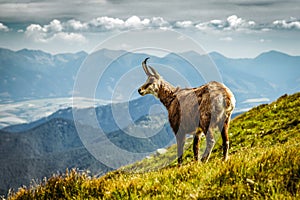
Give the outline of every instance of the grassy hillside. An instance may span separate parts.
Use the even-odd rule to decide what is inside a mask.
[[[178,168],[175,161],[168,165],[170,159],[174,159],[174,153],[175,146],[170,147],[166,154],[151,157],[135,164],[110,173],[100,178],[92,178],[84,173],[80,173],[74,170],[62,175],[54,176],[41,184],[28,189],[21,188],[16,194],[10,195],[10,199],[215,199],[219,198],[230,199],[296,199],[300,198],[300,121],[300,93],[292,95],[285,95],[269,105],[261,105],[238,117],[232,121],[230,131],[231,142],[230,159],[226,162],[221,161],[220,140],[215,148],[211,158],[206,164],[192,162],[190,148],[185,154],[185,162],[183,166]],[[134,171],[138,173],[129,172]]]

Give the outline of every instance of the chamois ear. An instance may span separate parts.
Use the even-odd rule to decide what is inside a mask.
[[[149,66],[150,69],[153,74],[153,76],[155,76],[158,80],[159,78],[160,77],[158,73],[153,67]]]

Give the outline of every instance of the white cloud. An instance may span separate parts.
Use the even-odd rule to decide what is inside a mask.
[[[274,28],[285,29],[299,29],[300,31],[300,21],[298,21],[294,19],[292,20],[294,21],[278,20],[274,21],[273,24],[276,27]]]
[[[58,40],[56,39],[68,42],[75,42],[73,41],[77,42],[82,43],[86,42],[86,38],[81,34],[77,33],[71,33],[62,32],[58,33],[54,35],[50,38],[48,39],[51,40]]]
[[[9,30],[9,28],[7,26],[2,23],[0,23],[0,31],[8,32]]]
[[[174,26],[180,28],[190,28],[194,26],[192,25],[194,25],[192,21],[178,21],[176,22],[175,22]]]
[[[200,29],[198,30],[204,31],[212,28],[210,26],[209,28],[209,23],[205,22],[206,23],[200,23],[195,25],[195,28]]]
[[[224,26],[224,22],[221,20],[220,20],[214,19],[216,20],[211,20],[210,23],[213,27],[219,28],[223,28]]]
[[[170,25],[170,23],[162,18],[163,17],[153,17],[151,20],[151,24],[153,27],[168,28]]]
[[[66,22],[66,26],[69,27],[74,30],[76,31],[80,30],[79,31],[87,30],[88,29],[88,25],[87,23],[83,23],[77,20],[71,19],[73,20],[70,20]]]
[[[103,17],[99,17],[94,19],[89,22],[90,25],[97,28],[100,28],[100,30],[111,30],[121,28],[124,24],[125,22],[122,20],[118,18],[113,18],[105,16]]]
[[[43,26],[42,26],[38,24],[32,24],[27,27],[25,33],[26,36],[36,42],[40,42],[44,43],[56,40],[68,42],[84,42],[87,40],[86,39],[82,34],[70,32],[64,32],[64,28],[62,24],[59,20],[55,19],[48,24]]]
[[[272,30],[268,27],[269,28],[263,28],[265,27],[261,28],[262,33],[263,32],[268,32]]]
[[[26,28],[25,35],[29,38],[35,41],[36,42],[46,42],[47,33],[45,27],[44,29],[41,25],[37,24],[32,24],[30,25]]]
[[[61,32],[63,29],[63,27],[60,21],[56,19],[55,19],[51,21],[49,25],[45,25],[44,28],[45,28],[47,32],[53,31],[54,32]]]
[[[222,41],[229,41],[227,42],[233,41],[233,38],[231,37],[224,37],[219,39]]]
[[[242,102],[242,103],[246,104],[244,103],[259,103],[264,102],[268,102],[271,100],[268,98],[254,98],[252,99],[248,99]]]
[[[250,29],[255,28],[256,24],[254,21],[248,21],[244,19],[237,17],[239,16],[233,15],[231,16],[229,16],[226,21],[225,29],[233,30],[246,29]]]
[[[142,19],[137,16],[134,15],[125,20],[124,20],[117,18],[113,18],[105,16],[96,18],[92,20],[88,23],[92,31],[102,31],[121,30],[125,30],[139,28],[167,28],[170,26],[169,22],[160,17],[154,17],[150,19],[146,18]]]
[[[240,18],[235,15],[231,15],[233,16],[229,16],[226,21],[227,21],[228,27],[226,28],[233,29],[237,29],[237,28],[245,26],[246,22],[246,21],[241,18]]]
[[[230,15],[226,20],[222,20],[216,19],[206,22],[204,22],[200,23],[195,26],[196,28],[203,31],[208,30],[217,30],[238,31],[253,30],[258,28],[257,23],[251,20],[249,21],[241,18],[236,15]]]
[[[150,22],[150,20],[146,18],[147,19],[142,20],[138,17],[137,16],[133,16],[129,18],[125,21],[124,26],[130,28],[140,28],[149,26]]]

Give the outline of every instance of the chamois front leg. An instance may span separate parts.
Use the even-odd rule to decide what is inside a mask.
[[[178,166],[181,166],[183,159],[183,152],[185,141],[185,135],[180,133],[178,133],[176,134],[177,148],[178,164]]]
[[[201,161],[205,163],[206,162],[207,162],[209,158],[213,148],[215,144],[214,136],[213,133],[214,129],[210,128],[209,129],[206,135],[206,148],[204,153],[201,159]]]

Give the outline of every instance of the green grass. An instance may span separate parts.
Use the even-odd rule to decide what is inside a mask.
[[[84,173],[80,173],[75,170],[68,172],[64,175],[53,176],[42,184],[27,189],[21,188],[14,194],[10,195],[9,199],[300,199],[300,114],[300,93],[281,97],[275,102],[268,105],[261,105],[240,116],[233,120],[229,131],[231,140],[230,157],[227,162],[221,162],[221,147],[219,142],[216,146],[208,163],[204,164],[192,161],[192,153],[190,147],[185,153],[185,161],[182,167],[176,167],[175,154],[176,145],[171,146],[166,154],[154,156],[118,170],[111,172],[100,178],[91,178]]]

